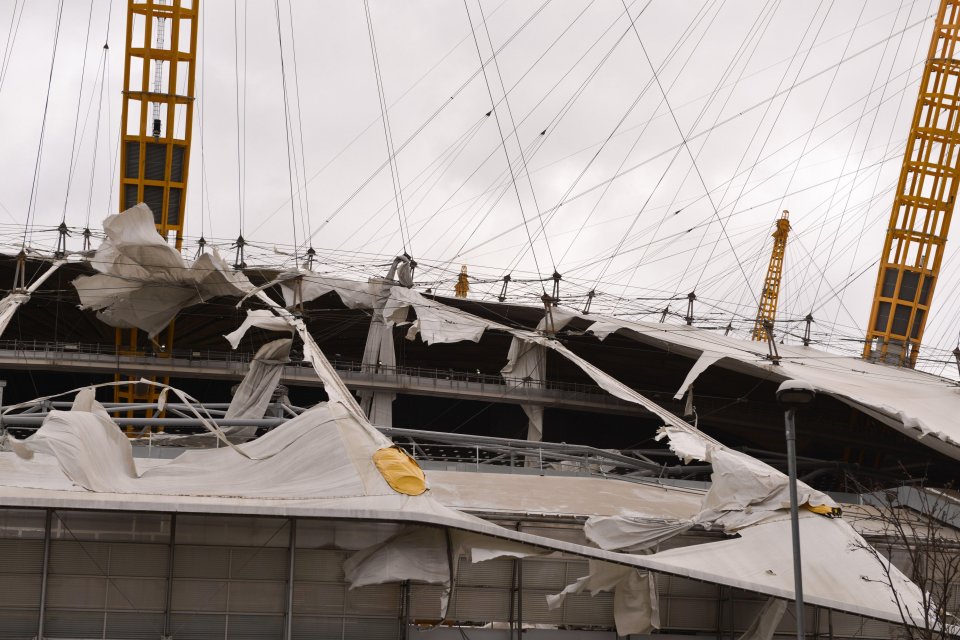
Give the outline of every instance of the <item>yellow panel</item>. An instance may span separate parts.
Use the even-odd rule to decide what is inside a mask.
[[[388,447],[376,451],[373,456],[374,463],[391,488],[400,493],[413,496],[422,494],[426,489],[426,481],[424,473],[415,460],[402,450],[396,447]]]

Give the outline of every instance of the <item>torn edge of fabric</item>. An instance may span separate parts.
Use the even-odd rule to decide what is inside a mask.
[[[185,308],[218,296],[242,295],[252,289],[252,285],[242,272],[231,268],[220,256],[216,249],[199,257],[190,265],[156,230],[153,214],[146,204],[140,203],[119,214],[108,216],[103,224],[106,237],[89,262],[98,273],[79,276],[72,283],[80,298],[81,308],[95,310],[99,319],[108,325],[119,328],[139,328],[154,338]]]
[[[251,361],[248,371],[236,389],[224,417],[240,419],[258,419],[263,417],[280,380],[284,368],[289,362],[290,350],[293,342],[293,338],[284,338],[266,343],[256,353]],[[221,428],[228,436],[251,438],[256,434],[257,427],[249,426],[229,426]]]
[[[345,560],[343,567],[346,580],[352,589],[370,585],[409,581],[443,586],[440,605],[442,619],[447,619],[454,592],[461,556],[466,556],[473,564],[505,557],[518,559],[535,556],[550,555],[553,551],[477,533],[420,525],[404,525],[396,534],[387,540],[358,551]]]
[[[687,531],[696,525],[696,521],[692,519],[673,519],[626,513],[614,516],[592,516],[584,523],[584,533],[588,539],[604,550],[634,553],[651,549],[663,542]]]
[[[239,327],[233,331],[223,336],[230,344],[232,349],[236,350],[250,328],[256,327],[270,331],[279,332],[293,332],[293,328],[284,320],[276,316],[271,310],[259,309],[255,310],[247,310],[246,317]]]
[[[588,591],[592,597],[599,593],[613,591],[614,595],[614,618],[618,636],[645,634],[660,628],[659,601],[655,580],[652,573],[632,567],[590,559],[588,574],[569,585],[558,594],[546,596],[548,609],[553,610],[561,607],[567,596]]]
[[[762,521],[789,508],[789,477],[771,466],[745,454],[726,448],[718,443],[710,444],[692,434],[690,430],[665,426],[660,428],[656,437],[657,441],[667,438],[671,450],[685,462],[698,460],[712,464],[711,486],[704,498],[701,511],[695,518],[696,523],[706,528],[719,527],[725,531],[731,532]],[[839,514],[839,504],[825,494],[802,482],[797,482],[799,504],[815,507],[827,507]]]
[[[680,400],[700,375],[708,368],[726,356],[720,353],[706,351],[701,354],[687,374],[683,382],[677,391],[674,396],[674,400]]]

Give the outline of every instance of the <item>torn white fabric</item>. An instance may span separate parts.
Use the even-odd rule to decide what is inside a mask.
[[[9,507],[205,513],[229,513],[310,519],[321,518],[338,520],[408,522],[455,529],[503,540],[657,572],[661,572],[743,589],[780,598],[792,598],[789,520],[768,522],[741,530],[739,538],[645,555],[629,555],[511,530],[447,507],[427,494],[419,496],[383,495],[294,498],[281,489],[279,495],[259,497],[244,484],[234,487],[234,493],[212,500],[194,496],[102,493],[66,488],[49,474],[56,474],[68,482],[53,457],[39,452],[32,461],[9,462],[16,454],[0,452],[0,500]],[[804,546],[804,587],[809,604],[900,623],[900,613],[890,598],[890,588],[882,580],[882,566],[862,539],[840,533],[849,528],[841,519],[830,519],[808,513],[801,515],[801,539]],[[919,589],[901,581],[899,571],[894,586],[903,602],[909,602],[913,611],[922,606]],[[150,469],[143,472],[144,477],[174,462],[151,461]],[[678,489],[670,491],[657,487],[667,497],[666,507],[673,503]],[[299,440],[287,447],[281,458],[298,452]],[[601,482],[600,480],[556,477],[549,480]],[[311,459],[311,470],[322,473],[324,468]],[[35,465],[45,473],[22,473]],[[470,473],[480,479],[501,474]],[[324,439],[330,432],[321,428],[315,435]],[[168,478],[170,485],[178,482],[177,478]]]
[[[280,285],[286,306],[290,307],[300,302],[307,302],[332,291],[337,293],[343,303],[350,308],[371,309],[372,315],[362,360],[363,365],[373,368],[386,367],[391,368],[396,365],[393,325],[405,319],[410,303],[405,301],[403,292],[408,292],[406,288],[394,285],[392,281],[376,277],[364,283],[322,275],[307,271],[283,273],[274,283]],[[359,391],[359,407],[373,424],[388,427],[392,426],[392,404],[396,396],[392,393],[369,391]],[[305,348],[305,357],[307,351],[313,352],[313,348]]]
[[[285,306],[289,308],[299,303],[308,302],[331,292],[336,292],[346,307],[353,309],[370,309],[374,307],[376,300],[376,291],[372,291],[369,283],[336,277],[305,270],[284,272],[273,283],[279,285],[283,294]]]
[[[602,388],[612,395],[621,399],[641,406],[662,419],[665,424],[686,432],[702,441],[719,445],[717,441],[705,434],[697,430],[689,424],[654,402],[621,382],[574,353],[558,341],[539,337],[533,339],[562,355],[582,370]]]
[[[64,474],[74,483],[91,491],[117,493],[198,496],[243,496],[294,499],[395,494],[371,462],[372,454],[384,445],[385,438],[374,430],[366,428],[338,403],[321,403],[242,447],[248,458],[229,448],[186,451],[168,464],[150,469],[137,477],[129,440],[103,410],[50,411],[39,431],[22,441],[11,440],[20,455],[30,452],[48,453],[56,458]]]
[[[551,551],[514,541],[488,537],[461,531],[453,532],[453,546],[460,553],[466,553],[472,563],[478,563],[505,557],[518,559],[549,554]]]
[[[141,329],[153,338],[170,323],[183,308],[219,296],[240,296],[253,288],[242,272],[233,270],[216,252],[206,253],[188,266],[178,251],[167,243],[156,231],[153,216],[148,206],[141,203],[120,214],[109,216],[104,222],[106,237],[91,260],[91,265],[100,273],[76,278],[73,283],[79,295],[82,308],[97,310],[100,319],[112,327]]]
[[[774,635],[787,608],[787,601],[782,599],[770,598],[765,603],[757,617],[746,631],[740,636],[739,640],[772,640]]]
[[[29,459],[38,453],[50,455],[56,459],[64,475],[77,485],[90,491],[105,492],[115,491],[137,477],[130,440],[112,420],[100,404],[94,400],[94,389],[85,389],[78,393],[71,411],[54,410],[48,413],[41,428],[34,434],[22,441],[9,437],[8,442],[15,453],[23,459]]]
[[[278,317],[270,310],[258,309],[260,310],[247,310],[247,316],[243,322],[237,329],[230,333],[223,336],[230,344],[232,349],[237,349],[241,341],[251,327],[255,327],[277,332],[293,332],[292,327],[284,320]]]
[[[866,412],[912,438],[956,459],[960,459],[960,421],[955,420],[960,411],[960,389],[952,381],[906,367],[895,367],[867,361],[856,357],[843,356],[800,345],[778,344],[779,366],[770,363],[764,344],[741,339],[718,332],[691,326],[629,321],[617,318],[602,317],[588,329],[601,340],[615,331],[638,341],[694,358],[706,353],[723,355],[715,362],[717,366],[777,382],[789,379],[803,380],[814,386],[818,392],[831,396],[859,410]]]
[[[467,341],[478,342],[487,328],[499,328],[499,324],[472,315],[434,300],[430,300],[418,292],[400,287],[394,287],[391,292],[391,297],[393,306],[392,315],[396,322],[406,318],[406,308],[412,306],[417,316],[408,331],[407,338],[412,340],[418,333],[427,345]]]
[[[893,605],[891,590],[895,590],[902,605],[914,620],[922,620],[922,595],[919,588],[894,567],[890,567],[891,584],[875,550],[841,518],[828,518],[808,512],[801,512],[799,519],[804,597],[807,602],[869,616],[900,622],[899,613],[891,615],[898,608]],[[667,550],[643,558],[669,572],[693,578],[715,581],[718,576],[728,576],[723,584],[792,600],[794,583],[789,513],[781,513],[779,517],[741,529],[736,538]]]
[[[508,362],[501,370],[501,375],[522,380],[522,384],[531,384],[543,389],[546,383],[546,349],[543,345],[527,341],[515,336],[511,340],[508,352]],[[545,409],[543,405],[526,403],[520,405],[528,419],[527,441],[543,441]],[[554,331],[560,331],[578,314],[553,307],[550,311]],[[545,331],[548,320],[546,314],[537,325],[538,331]]]
[[[59,260],[52,263],[48,269],[27,286],[24,291],[12,291],[0,301],[0,337],[5,332],[12,318],[19,307],[29,301],[31,296],[65,261]]]
[[[364,416],[364,413],[336,371],[326,358],[301,319],[292,319],[295,330],[303,342],[303,349],[304,361],[310,362],[319,377],[324,384],[324,388],[330,401],[341,403],[357,416]]]
[[[680,400],[694,382],[705,370],[725,356],[723,354],[711,352],[704,352],[697,360],[694,365],[690,370],[674,397],[675,400]]]
[[[387,300],[382,303],[382,312],[386,323],[397,323],[405,321],[410,307],[414,307],[417,317],[406,336],[411,340],[419,333],[426,344],[450,343],[466,340],[477,342],[487,328],[500,327],[497,323],[484,320],[426,297],[418,292],[403,286],[389,286],[391,282],[381,279],[374,279],[368,282],[360,282],[318,274],[311,272],[302,271],[283,275],[275,281],[282,289],[286,306],[290,307],[298,301],[309,301],[332,291],[338,295],[348,308],[375,309],[383,293],[384,285],[389,285]]]
[[[550,551],[526,544],[447,528],[406,525],[392,538],[372,545],[350,556],[344,563],[344,575],[351,589],[371,585],[410,581],[444,586],[439,606],[445,619],[454,581],[457,577],[460,557],[465,554],[473,564],[503,557],[522,558],[546,554]]]
[[[786,475],[770,466],[745,454],[694,437],[689,429],[680,429],[670,426],[660,428],[657,439],[669,438],[670,448],[686,462],[699,460],[710,463],[713,467],[711,487],[705,497],[700,514],[694,520],[705,528],[716,527],[732,532],[774,516],[789,508],[789,480]],[[837,503],[825,494],[810,487],[802,482],[797,482],[799,505],[838,507]]]
[[[783,508],[783,495],[786,490],[787,479],[784,474],[744,454],[728,450],[718,442],[572,352],[559,342],[530,331],[519,330],[497,325],[501,329],[513,334],[508,364],[502,371],[506,375],[539,378],[544,374],[542,349],[538,351],[537,347],[553,349],[579,367],[601,387],[616,397],[640,405],[661,418],[666,426],[659,437],[669,434],[671,447],[686,461],[698,459],[716,464],[714,483],[697,522],[705,526],[722,526],[725,530],[732,531],[765,518]],[[829,497],[801,483],[802,502],[814,505],[838,506]],[[407,291],[403,299],[416,300],[419,294]],[[538,427],[542,430],[542,419],[540,426],[532,422],[530,432],[535,435]],[[457,316],[470,316],[461,310],[450,309]]]
[[[603,549],[635,553],[653,548],[662,542],[688,530],[696,524],[693,519],[678,519],[649,516],[638,514],[624,514],[613,516],[594,516],[585,521],[584,530],[586,537]]]
[[[501,370],[501,375],[505,378],[512,378],[511,385],[529,385],[539,389],[544,387],[546,379],[546,348],[542,345],[516,337],[512,337],[508,353],[508,362]],[[543,405],[538,405],[523,403],[521,407],[528,418],[527,440],[540,442],[543,438],[543,431],[544,409]]]
[[[592,596],[602,592],[614,591],[614,617],[618,636],[626,636],[632,634],[646,634],[660,627],[658,597],[653,576],[647,572],[642,572],[634,568],[591,560],[588,574],[569,585],[557,595],[547,595],[547,603],[550,610],[558,609],[563,603],[567,595],[588,591]]]
[[[225,418],[252,419],[262,418],[278,385],[284,367],[289,361],[289,355],[293,340],[286,338],[267,343],[258,350],[251,361],[249,370],[237,388],[225,414]],[[227,435],[240,438],[251,438],[255,436],[258,427],[252,426],[227,426],[222,429]]]
[[[564,329],[574,318],[581,317],[577,312],[556,307],[551,307],[549,312],[552,320],[552,330],[558,332]],[[545,314],[536,327],[538,331],[546,331],[551,328],[548,325],[548,318],[545,310]]]
[[[540,442],[543,440],[544,428],[544,405],[522,404],[521,407],[528,419],[528,427],[526,440],[533,442]]]
[[[304,361],[311,363],[315,371],[322,382],[330,402],[340,404],[349,412],[353,414],[369,433],[373,437],[380,437],[381,447],[391,446],[391,442],[370,426],[363,411],[357,402],[309,332],[302,318],[296,317],[287,310],[281,307],[262,291],[256,293],[256,297],[272,308],[274,313],[291,327],[302,340]]]
[[[501,374],[505,377],[528,381],[540,385],[544,382],[546,374],[546,347],[541,344],[520,338],[515,336],[511,341],[507,356],[508,362],[501,370]]]
[[[718,447],[710,447],[706,461],[713,466],[711,486],[704,500],[703,510],[696,518],[697,522],[706,526],[718,526],[729,532],[739,529],[790,509],[789,480],[786,475],[764,463],[742,453]],[[798,501],[800,505],[839,507],[829,496],[797,481]]]
[[[345,578],[351,589],[371,585],[398,582],[409,580],[417,583],[451,585],[451,562],[446,529],[435,527],[408,526],[388,541],[358,551],[345,560],[343,567]]]

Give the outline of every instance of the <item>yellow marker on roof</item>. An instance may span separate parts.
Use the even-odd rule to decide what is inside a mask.
[[[422,494],[427,488],[425,475],[417,462],[404,451],[397,447],[386,447],[375,452],[373,456],[374,463],[378,470],[390,486],[399,493],[414,496]]]

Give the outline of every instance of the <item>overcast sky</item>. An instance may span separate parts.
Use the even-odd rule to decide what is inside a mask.
[[[536,278],[560,271],[569,304],[581,305],[588,290],[598,290],[597,304],[624,314],[670,308],[683,313],[686,302],[666,300],[695,290],[703,322],[722,325],[754,315],[778,212],[789,208],[792,227],[779,317],[798,320],[812,310],[822,339],[831,338],[834,348],[858,349],[845,339],[862,337],[885,228],[935,13],[935,2],[627,1],[635,31],[620,0],[491,0],[459,2],[370,0],[370,9],[403,203],[398,212],[363,1],[203,0],[193,145],[186,214],[188,235],[228,245],[241,232],[253,246],[248,262],[279,264],[312,244],[327,262],[371,276],[404,248],[419,261],[418,280],[449,294],[462,263],[480,280]],[[73,228],[94,227],[118,208],[116,179],[126,3],[118,0],[66,0],[52,69],[58,0],[0,0],[0,141],[0,229],[9,243],[19,245],[29,210],[33,245],[52,247],[62,217]],[[949,350],[956,346],[960,301],[956,251],[949,247],[925,343]],[[511,299],[533,301],[541,285],[514,283]],[[293,140],[288,152],[280,43],[281,39]],[[477,282],[471,296],[496,296],[500,284]],[[41,163],[35,172],[45,101],[47,105]],[[492,47],[500,52],[477,76]]]

